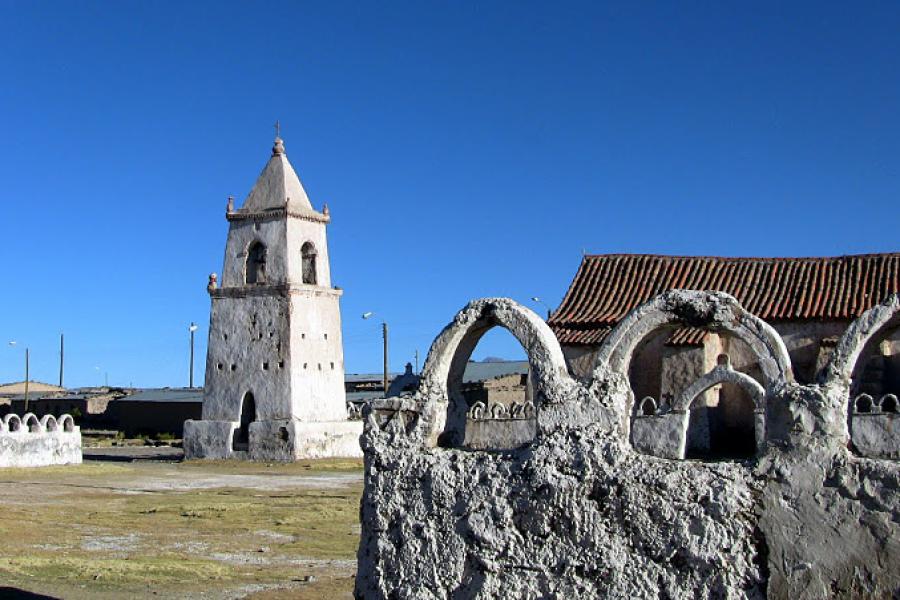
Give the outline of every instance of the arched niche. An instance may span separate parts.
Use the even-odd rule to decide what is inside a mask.
[[[307,241],[301,246],[302,272],[302,281],[304,284],[317,285],[317,251],[313,242]]]
[[[3,417],[3,427],[5,431],[12,432],[17,432],[22,430],[22,423],[21,419],[17,414],[9,413]]]
[[[32,413],[27,413],[22,416],[22,422],[26,430],[31,433],[38,433],[42,431],[42,429],[40,421],[36,415]]]
[[[681,326],[725,332],[743,341],[756,357],[767,388],[793,381],[789,355],[782,339],[774,329],[762,320],[743,309],[735,298],[722,292],[705,292],[689,290],[671,290],[657,296],[631,311],[613,330],[600,347],[597,358],[598,371],[603,367],[627,377],[635,350],[647,336],[662,328],[675,328]]]
[[[468,407],[462,396],[460,388],[466,365],[475,347],[486,332],[495,327],[503,327],[522,345],[528,358],[534,405],[538,411],[542,403],[562,401],[566,382],[570,381],[562,351],[552,331],[537,314],[507,298],[486,298],[471,302],[454,317],[433,342],[421,376],[419,395],[422,402],[420,424],[426,444],[430,446],[460,447],[464,440]],[[521,414],[532,412],[522,409]]]
[[[47,432],[54,432],[58,430],[58,422],[54,416],[49,413],[40,419],[40,424],[43,430]]]
[[[68,414],[64,414],[59,417],[58,422],[63,431],[69,433],[74,432],[75,426],[74,420],[72,416]]]
[[[248,285],[264,285],[267,281],[266,267],[267,255],[267,250],[265,245],[259,240],[254,240],[249,246],[247,251],[245,267],[245,283]]]

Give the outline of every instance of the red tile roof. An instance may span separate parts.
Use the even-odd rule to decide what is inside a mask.
[[[767,321],[802,320],[852,320],[891,294],[900,292],[900,252],[835,257],[791,258],[736,258],[614,254],[585,256],[565,297],[548,322],[562,344],[598,344],[629,311],[662,292],[671,289],[714,290],[732,294],[749,311]],[[690,345],[695,339],[681,340]]]

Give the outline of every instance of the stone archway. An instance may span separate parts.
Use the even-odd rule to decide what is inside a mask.
[[[452,322],[446,326],[433,342],[422,373],[419,389],[421,424],[426,445],[457,446],[461,444],[465,425],[467,407],[461,397],[459,386],[469,357],[483,335],[496,326],[509,331],[523,347],[528,358],[535,406],[539,407],[543,402],[562,402],[569,387],[565,383],[570,381],[562,351],[555,336],[544,320],[532,311],[507,298],[485,298],[473,301],[456,314]]]
[[[249,425],[256,420],[256,408],[255,397],[251,391],[247,391],[242,398],[239,417],[239,425],[234,431],[232,441],[232,451],[249,451]]]
[[[869,343],[882,331],[894,324],[900,323],[900,294],[895,294],[890,296],[881,303],[866,311],[849,325],[847,329],[838,342],[829,361],[819,375],[819,382],[830,387],[837,386],[846,386],[849,394],[850,383],[861,355]]]
[[[723,355],[714,369],[698,379],[679,395],[673,405],[673,413],[683,414],[687,420],[685,427],[685,439],[680,453],[682,457],[688,457],[691,452],[691,438],[695,419],[706,419],[706,423],[701,423],[699,428],[707,430],[706,454],[708,458],[735,458],[749,456],[764,448],[766,424],[765,390],[756,380],[744,373],[733,370],[727,357]],[[714,409],[707,408],[701,412],[693,407],[697,398],[708,389],[721,384],[733,384],[748,396],[752,406],[746,413],[734,418],[735,413],[742,412],[739,398],[720,399],[718,404]]]
[[[884,458],[897,459],[900,455],[900,420],[893,410],[883,411],[884,398],[888,398],[890,405],[895,395],[884,394],[877,400],[868,394],[860,394],[852,402],[854,377],[860,372],[867,352],[882,333],[887,332],[900,324],[900,294],[893,294],[879,304],[866,311],[850,324],[838,342],[830,359],[819,375],[819,379],[831,400],[831,409],[836,417],[833,422],[841,424],[840,434],[849,438],[851,448],[859,455],[871,458]],[[837,417],[841,410],[844,414]]]
[[[793,380],[790,358],[783,340],[772,327],[743,308],[734,297],[722,292],[705,292],[689,290],[671,290],[657,296],[631,311],[613,330],[600,347],[597,359],[597,369],[607,368],[626,377],[634,353],[641,341],[654,331],[663,327],[686,326],[727,332],[743,340],[756,355],[768,389]]]

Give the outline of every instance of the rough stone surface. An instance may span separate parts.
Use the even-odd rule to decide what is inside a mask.
[[[854,414],[851,418],[851,436],[853,444],[861,455],[876,458],[900,459],[900,414],[890,413],[881,413],[879,414]]]
[[[631,435],[632,446],[641,453],[666,458],[678,459],[684,457],[688,424],[688,414],[683,411],[675,411],[664,414],[652,415],[635,415],[632,422]]]
[[[557,343],[536,315],[506,299],[478,300],[465,307],[433,343],[417,395],[377,405],[367,412],[362,442],[366,468],[356,594],[359,598],[446,599],[469,598],[785,598],[882,598],[900,594],[900,463],[860,457],[849,450],[848,385],[838,377],[805,387],[794,382],[784,345],[773,331],[724,294],[676,291],[650,301],[606,339],[590,379],[575,382],[565,372]],[[725,329],[745,339],[758,355],[765,377],[764,443],[754,459],[741,462],[700,462],[660,458],[636,452],[629,441],[635,402],[627,380],[628,357],[644,335],[672,323]],[[535,440],[520,449],[481,451],[460,448],[457,417],[465,407],[454,406],[452,364],[467,359],[478,337],[492,325],[505,326],[526,347],[532,367],[537,424]]]
[[[20,417],[14,414],[7,414],[0,423],[0,467],[34,467],[69,464],[80,464],[82,460],[82,444],[80,428],[75,425],[71,416],[65,414],[58,419],[49,414],[39,420],[34,414],[29,413]]]

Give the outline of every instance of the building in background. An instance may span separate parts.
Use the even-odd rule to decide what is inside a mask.
[[[794,377],[800,383],[813,383],[839,338],[853,319],[900,290],[900,253],[813,258],[729,258],[615,254],[584,257],[570,288],[549,322],[561,344],[572,374],[583,379],[591,375],[599,344],[630,311],[662,292],[673,289],[723,291],[735,297],[742,306],[774,327],[783,338],[791,358]],[[629,370],[636,404],[648,396],[663,410],[687,387],[721,363],[763,382],[758,363],[744,342],[719,332],[686,327],[656,330],[636,351]],[[688,452],[700,456],[715,452],[743,454],[753,449],[753,404],[744,388],[726,382],[701,393],[693,407],[699,414],[691,419]],[[866,349],[867,358],[853,377],[853,395],[864,392],[874,395],[900,392],[900,335],[896,326],[888,329]]]

